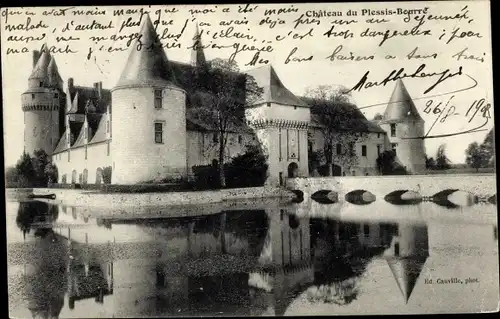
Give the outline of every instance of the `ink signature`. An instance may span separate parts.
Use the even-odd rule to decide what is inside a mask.
[[[353,87],[347,92],[356,91],[360,91],[363,89],[367,89],[372,87],[385,86],[391,81],[395,81],[399,79],[410,78],[423,78],[439,76],[438,80],[423,93],[426,94],[430,92],[438,85],[448,79],[458,76],[462,75],[462,67],[461,65],[455,73],[451,73],[449,68],[440,72],[436,72],[426,73],[422,71],[426,68],[426,64],[421,64],[414,72],[409,74],[405,72],[405,68],[401,68],[398,70],[392,70],[383,80],[379,81],[368,81],[368,76],[371,71],[367,71],[354,87]]]

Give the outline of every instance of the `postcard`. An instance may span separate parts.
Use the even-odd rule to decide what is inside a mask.
[[[1,40],[9,317],[16,318],[89,318],[191,316],[375,315],[497,312],[500,305],[496,173],[490,1],[411,1],[385,2],[107,6],[1,7]]]

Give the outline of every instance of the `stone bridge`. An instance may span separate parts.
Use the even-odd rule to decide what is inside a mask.
[[[470,175],[448,174],[442,174],[438,175],[382,176],[360,176],[338,177],[324,177],[290,178],[286,180],[286,187],[291,190],[299,190],[303,192],[305,198],[309,197],[319,190],[329,190],[337,192],[341,198],[350,192],[357,190],[364,190],[373,194],[378,198],[383,198],[388,194],[394,191],[401,190],[412,190],[419,193],[423,196],[432,196],[441,191],[448,189],[458,189],[480,197],[489,197],[496,194],[496,174],[474,174]]]

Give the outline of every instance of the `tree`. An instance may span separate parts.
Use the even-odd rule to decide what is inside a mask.
[[[196,78],[198,90],[194,92],[192,100],[198,101],[198,105],[193,106],[191,111],[193,115],[201,118],[204,122],[208,122],[215,131],[218,142],[218,151],[219,181],[221,188],[226,186],[224,170],[225,150],[227,144],[229,132],[244,123],[244,115],[245,105],[251,105],[261,97],[263,89],[259,87],[253,77],[240,73],[236,62],[217,58],[209,62],[207,66],[201,67],[197,70],[200,75]]]
[[[481,146],[483,150],[485,158],[486,158],[486,166],[494,166],[495,164],[495,157],[494,132],[494,126],[488,133],[485,138]]]
[[[408,173],[405,168],[396,162],[396,156],[395,152],[391,150],[383,151],[379,156],[376,161],[379,172],[383,175],[407,175]]]
[[[18,173],[19,179],[20,184],[24,185],[24,187],[29,186],[31,186],[34,180],[35,174],[35,170],[33,166],[33,162],[31,158],[28,153],[24,152],[23,152],[15,167]]]
[[[103,183],[107,184],[111,184],[112,171],[112,167],[110,166],[106,166],[108,167],[104,167],[102,171],[102,175]]]
[[[425,161],[426,169],[435,169],[436,167],[436,163],[433,157],[431,157],[429,158],[426,154],[425,156]]]
[[[346,88],[342,87],[335,87],[328,85],[321,85],[315,88],[309,88],[306,92],[307,101],[311,106],[311,112],[315,115],[321,126],[321,130],[324,138],[323,153],[328,169],[328,176],[332,176],[332,165],[334,162],[348,169],[357,165],[358,159],[357,155],[353,150],[355,144],[367,136],[364,122],[365,118],[356,106],[352,103],[350,94]],[[340,152],[337,152],[337,144],[340,144]]]
[[[45,165],[44,173],[47,179],[48,183],[56,183],[58,179],[58,171],[57,166],[53,163],[47,163],[46,167]]]
[[[436,156],[436,168],[442,170],[449,169],[451,166],[451,162],[448,158],[445,151],[446,151],[446,144],[441,144],[438,148]]]
[[[255,187],[264,185],[267,178],[267,171],[268,167],[267,162],[267,158],[259,145],[246,145],[246,152],[233,158],[227,166],[227,172],[226,172],[228,179],[227,183],[229,187]]]
[[[471,167],[476,168],[476,172],[479,172],[479,168],[487,166],[489,161],[488,157],[489,155],[484,147],[480,146],[477,142],[474,142],[470,144],[469,145],[465,152],[466,154],[466,163],[471,166]]]
[[[48,176],[46,176],[45,172],[45,168],[50,162],[50,160],[48,154],[42,149],[37,149],[39,150],[35,150],[32,159],[34,171],[35,171],[34,176],[34,182],[36,186],[46,186],[48,181]]]

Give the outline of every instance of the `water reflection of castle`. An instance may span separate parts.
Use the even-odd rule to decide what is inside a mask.
[[[33,313],[46,318],[51,311],[53,318],[63,307],[65,293],[68,297],[68,308],[77,309],[81,300],[93,299],[105,307],[111,305],[114,316],[145,316],[162,314],[193,315],[218,313],[283,315],[294,298],[311,286],[328,285],[358,276],[365,268],[352,264],[361,260],[364,266],[375,256],[384,255],[407,302],[428,255],[427,226],[381,223],[349,223],[296,217],[285,209],[274,208],[263,211],[230,212],[195,218],[179,218],[141,221],[135,220],[110,221],[102,223],[108,227],[81,228],[75,227],[71,230],[71,244],[62,236],[45,228],[47,235],[36,240],[40,250],[51,250],[50,254],[33,263],[37,265],[31,283],[43,282],[48,287],[64,278],[66,284],[51,292],[49,297],[44,291],[30,295],[34,301],[30,305]],[[43,225],[63,214],[43,203],[32,202],[20,205],[19,215],[25,223],[31,219],[22,217],[32,211],[46,210],[49,214]],[[131,238],[143,238],[143,246],[133,242],[112,244],[111,237],[120,232],[128,232]],[[110,240],[108,245],[91,245],[93,229],[108,232]],[[47,274],[58,275],[51,279],[44,278]],[[31,225],[31,229],[38,229],[36,225]],[[54,237],[58,245],[54,246]]]

